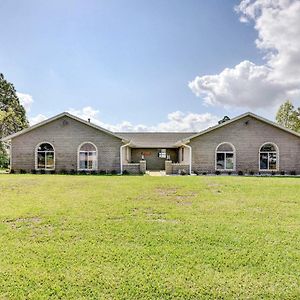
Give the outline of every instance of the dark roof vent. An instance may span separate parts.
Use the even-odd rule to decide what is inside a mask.
[[[64,126],[68,125],[68,122],[65,118],[62,122],[63,127]]]
[[[226,122],[230,120],[231,119],[227,116],[224,116],[223,119],[218,121],[218,124],[221,124]]]
[[[88,122],[90,123],[90,118],[88,118]]]

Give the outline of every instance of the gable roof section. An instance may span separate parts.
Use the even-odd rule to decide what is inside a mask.
[[[178,141],[177,145],[178,144],[183,143],[187,143],[192,139],[205,134],[222,127],[230,124],[246,117],[252,117],[265,123],[289,133],[294,135],[300,138],[300,133],[298,133],[290,129],[284,127],[276,123],[264,118],[257,115],[251,112],[248,112],[241,115],[231,119],[230,120],[207,129],[189,137],[185,139]]]
[[[2,142],[8,141],[18,136],[22,135],[35,129],[43,126],[51,122],[61,118],[64,117],[68,117],[81,123],[101,131],[120,139],[123,140],[123,137],[120,136],[112,132],[97,125],[84,120],[71,114],[67,112],[63,112],[63,113],[57,115],[53,117],[34,125],[22,130],[18,132],[8,136],[1,139]],[[128,142],[126,139],[124,142]]]
[[[180,140],[185,139],[191,136],[196,134],[196,132],[118,132],[118,134],[127,140],[130,140],[130,146],[136,148],[173,148],[178,147],[177,142]]]
[[[0,141],[8,141],[20,135],[24,134],[49,123],[62,117],[68,117],[81,123],[106,133],[120,139],[125,143],[130,143],[129,146],[137,148],[175,148],[187,143],[192,139],[205,134],[222,127],[228,125],[245,117],[252,117],[270,125],[300,138],[300,134],[290,129],[284,127],[269,120],[250,112],[245,113],[221,124],[209,128],[198,133],[194,132],[119,132],[115,133],[108,130],[97,125],[84,120],[67,112],[64,112],[55,116],[30,127],[3,138]]]

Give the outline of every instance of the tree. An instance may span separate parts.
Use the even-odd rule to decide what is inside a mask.
[[[300,132],[300,108],[296,109],[295,108],[291,101],[288,100],[282,104],[279,108],[276,115],[276,122],[281,125],[292,130]]]
[[[218,124],[221,124],[226,122],[230,120],[231,119],[227,116],[224,116],[223,119],[218,121]]]
[[[19,131],[27,127],[28,127],[28,121],[26,116],[26,112],[24,108],[20,103],[19,99],[17,96],[16,91],[12,83],[5,80],[4,75],[0,73],[0,138],[1,138]],[[4,145],[0,141],[0,166],[6,166],[8,162],[7,152]]]

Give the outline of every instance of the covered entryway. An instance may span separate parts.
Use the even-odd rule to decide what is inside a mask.
[[[190,165],[191,149],[182,141],[196,133],[188,132],[129,132],[125,133],[118,133],[125,138],[123,139],[130,142],[123,146],[122,147],[122,163],[127,167],[132,169],[135,168],[136,173],[142,165],[143,172],[147,171],[166,171],[166,175],[181,173],[182,170],[187,170],[186,173],[190,173]]]
[[[134,163],[136,161],[145,160],[146,162],[146,166],[147,170],[151,170],[155,171],[165,170],[165,162],[166,160],[170,160],[176,162],[178,161],[178,149],[176,148],[161,149],[153,148],[132,148],[131,151],[131,159]]]

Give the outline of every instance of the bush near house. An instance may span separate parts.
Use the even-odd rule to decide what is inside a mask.
[[[300,180],[296,178],[227,176],[184,176],[172,177],[49,175],[4,175],[0,176],[0,223],[0,298],[7,299],[300,299],[299,243],[300,237]]]

